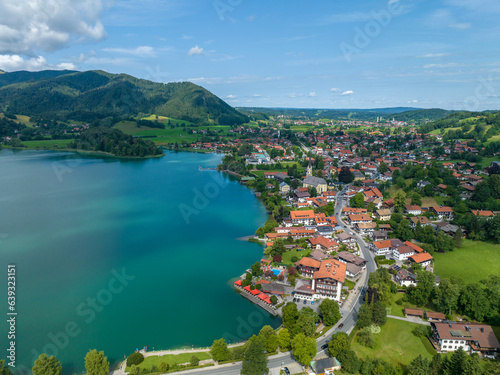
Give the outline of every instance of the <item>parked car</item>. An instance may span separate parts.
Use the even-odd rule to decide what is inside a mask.
[[[338,327],[339,329],[343,327],[345,325],[342,323],[341,324],[340,323]]]
[[[286,367],[284,367],[283,370],[284,371],[286,375],[290,375],[290,372],[288,368]]]
[[[323,350],[328,348],[328,343],[327,343],[323,345],[321,347],[322,351]]]
[[[307,304],[307,300],[305,300],[304,299],[303,304]]]

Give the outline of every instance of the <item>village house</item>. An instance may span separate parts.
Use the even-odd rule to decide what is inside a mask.
[[[445,206],[440,206],[442,207],[436,206],[431,206],[433,207],[429,207],[429,212],[433,213],[438,216],[439,220],[445,218],[449,220],[453,220],[453,211],[451,207]]]
[[[407,214],[416,215],[421,215],[422,211],[420,206],[416,205],[406,205],[405,207],[405,211]]]
[[[395,282],[400,285],[408,287],[409,286],[416,286],[417,284],[416,276],[412,273],[407,270],[403,269],[399,269],[394,277]]]
[[[326,182],[323,178],[310,176],[308,176],[304,179],[303,183],[303,187],[314,187],[316,190],[318,194],[321,194],[329,189]]]
[[[433,257],[428,253],[420,253],[413,255],[408,258],[410,262],[411,263],[420,264],[424,269],[432,263]]]
[[[338,243],[330,238],[327,238],[320,236],[312,238],[308,240],[312,247],[317,249],[320,250],[329,252],[334,251],[336,251],[340,246]]]
[[[409,219],[411,228],[414,229],[415,229],[420,221],[420,226],[432,225],[432,222],[425,216],[414,216]]]
[[[305,210],[303,211],[291,211],[290,213],[290,217],[293,224],[313,225],[314,224],[315,214],[313,210]]]
[[[432,337],[431,341],[436,348],[443,353],[456,351],[460,347],[466,352],[471,354],[476,353],[483,355],[493,356],[500,352],[500,344],[492,329],[489,325],[464,322],[449,322],[447,323],[431,322]]]
[[[375,211],[375,216],[378,220],[385,221],[389,221],[391,217],[392,213],[389,209],[383,209]]]
[[[400,261],[404,261],[415,254],[415,250],[413,247],[406,245],[402,245],[404,246],[394,247],[392,250],[392,255],[394,259]]]

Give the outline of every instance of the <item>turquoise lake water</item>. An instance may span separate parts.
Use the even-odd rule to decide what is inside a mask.
[[[252,192],[230,177],[213,171],[199,171],[198,166],[216,166],[221,159],[221,155],[166,152],[166,157],[137,161],[83,156],[65,152],[0,150],[0,309],[5,317],[0,324],[0,359],[5,359],[8,347],[7,298],[7,264],[16,264],[16,364],[31,369],[34,359],[42,352],[56,356],[62,362],[65,375],[84,371],[84,357],[89,349],[103,350],[113,365],[137,348],[166,349],[187,346],[209,346],[214,339],[224,337],[232,342],[248,338],[266,324],[278,327],[279,321],[234,292],[231,281],[262,256],[262,246],[236,239],[251,234],[267,220],[265,211]]]

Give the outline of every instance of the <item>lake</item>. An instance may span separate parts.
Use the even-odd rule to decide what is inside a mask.
[[[0,302],[7,318],[7,264],[16,265],[16,365],[30,369],[39,353],[54,355],[62,362],[65,375],[84,371],[84,357],[89,349],[103,350],[113,365],[138,348],[159,349],[210,346],[214,339],[223,337],[232,342],[257,334],[265,323],[277,327],[281,322],[237,294],[231,282],[262,257],[262,246],[236,239],[251,234],[266,221],[266,212],[253,193],[229,176],[213,171],[199,171],[199,166],[216,166],[222,155],[165,151],[166,157],[146,160],[120,160],[112,158],[87,156],[66,152],[0,150]],[[0,326],[0,359],[6,359],[9,325],[5,318]]]

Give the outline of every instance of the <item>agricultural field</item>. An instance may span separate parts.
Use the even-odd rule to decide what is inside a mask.
[[[435,353],[429,345],[424,344],[423,340],[428,340],[416,337],[411,331],[418,326],[417,324],[399,320],[388,318],[386,323],[379,334],[374,335],[376,343],[374,347],[370,348],[360,345],[355,337],[351,347],[357,354],[361,358],[378,358],[396,365],[408,365],[413,359],[419,355],[430,360]]]
[[[435,262],[435,274],[439,275],[442,279],[454,276],[460,277],[467,283],[477,282],[491,275],[500,275],[500,245],[483,242],[476,242],[464,239],[462,247],[454,250],[445,254],[441,253],[434,253],[433,255]]]

